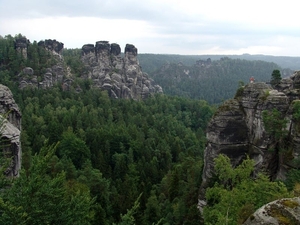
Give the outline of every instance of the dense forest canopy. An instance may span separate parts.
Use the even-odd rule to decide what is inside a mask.
[[[87,90],[81,93],[62,92],[58,87],[50,90],[24,90],[14,95],[23,113],[22,126],[22,141],[24,173],[32,173],[33,164],[46,144],[50,146],[57,145],[55,153],[47,160],[48,169],[45,173],[55,178],[64,172],[65,182],[74,182],[82,188],[87,188],[91,197],[94,201],[96,224],[110,224],[120,222],[121,218],[134,204],[137,198],[141,195],[135,218],[137,224],[150,224],[159,220],[173,224],[180,224],[184,221],[199,221],[199,215],[196,208],[198,188],[200,184],[203,153],[205,142],[204,131],[207,123],[213,112],[211,107],[204,101],[158,95],[141,102],[129,100],[111,100],[106,93],[99,90]]]
[[[59,83],[47,90],[26,88],[20,91],[17,81],[20,71],[25,67],[31,66],[36,71],[38,76],[48,67],[56,63],[55,59],[49,52],[42,49],[34,42],[29,45],[26,59],[15,51],[14,40],[20,36],[13,37],[9,35],[0,39],[0,83],[7,85],[12,91],[22,113],[22,123],[21,142],[23,154],[21,177],[8,181],[2,174],[0,181],[0,224],[7,224],[165,224],[199,224],[201,216],[197,208],[198,192],[201,180],[205,143],[205,129],[216,108],[202,99],[211,98],[214,103],[220,100],[221,96],[226,97],[227,89],[222,89],[227,85],[234,89],[241,79],[239,70],[245,69],[249,72],[244,76],[250,76],[255,64],[265,75],[264,79],[271,76],[270,69],[277,68],[276,64],[266,64],[259,61],[251,62],[226,58],[214,62],[203,74],[192,66],[173,65],[165,74],[172,74],[172,78],[156,75],[155,79],[166,86],[165,94],[154,95],[143,101],[137,101],[121,99],[111,99],[106,91],[91,88],[90,81],[77,79],[84,69],[80,56],[80,49],[67,49],[63,52],[65,65],[70,67],[75,77],[74,82],[81,87],[80,93],[74,90],[64,91]],[[209,191],[207,196],[211,201],[205,213],[207,224],[224,221],[224,214],[213,215],[219,208],[226,204],[226,199],[236,195],[236,191],[240,193],[241,201],[235,202],[235,208],[230,213],[229,217],[234,224],[240,209],[248,199],[244,187],[252,185],[255,180],[241,175],[242,179],[240,183],[235,183],[236,189],[224,185],[224,174],[218,174],[218,178]],[[260,185],[276,187],[269,191],[271,197],[256,202],[263,190],[256,189],[257,198],[252,203],[250,212],[273,197],[288,194],[283,184],[278,185],[263,177],[259,181]],[[293,188],[299,174],[296,170],[290,177],[289,189]],[[185,79],[178,71],[184,68],[189,69],[191,78]],[[229,167],[227,159],[220,158],[219,161],[224,162],[231,174],[239,174]],[[248,165],[246,173],[252,170],[251,163],[244,162]],[[218,190],[222,190],[225,196],[215,195]],[[219,78],[225,74],[231,74],[232,78]],[[175,82],[181,83],[182,87],[176,87]],[[197,76],[203,80],[195,82]],[[214,78],[213,84],[208,82]]]
[[[64,91],[59,83],[51,89],[19,89],[17,83],[19,73],[25,66],[32,66],[39,76],[43,70],[56,62],[49,53],[40,49],[36,43],[30,44],[27,52],[29,57],[25,59],[14,50],[14,38],[9,36],[1,40],[1,82],[10,87],[22,113],[22,148],[23,154],[22,171],[19,179],[12,183],[2,182],[1,187],[9,187],[2,192],[0,204],[1,224],[149,224],[156,223],[167,224],[197,223],[200,219],[200,215],[196,207],[197,203],[198,189],[201,179],[201,171],[205,141],[205,128],[213,113],[213,108],[204,101],[159,95],[153,96],[144,101],[137,101],[121,99],[111,99],[106,92],[90,88],[89,82],[75,79],[76,85],[80,85],[82,91],[78,93],[73,90]],[[75,75],[83,71],[79,52],[66,50],[64,60]],[[19,201],[17,193],[22,193],[23,200]],[[46,206],[40,198],[47,199]],[[60,215],[60,210],[66,213]]]
[[[141,65],[143,69],[143,71],[150,74],[161,68],[164,64],[169,63],[178,63],[180,62],[187,66],[193,66],[197,60],[205,60],[209,58],[214,61],[216,61],[226,57],[232,59],[238,59],[250,61],[263,61],[276,64],[283,69],[288,68],[292,70],[300,70],[300,57],[277,56],[265,55],[252,55],[248,54],[238,55],[181,55],[169,54],[171,55],[163,54],[153,54],[139,53],[138,57]]]
[[[171,95],[182,96],[195,99],[203,99],[212,104],[219,104],[223,101],[233,97],[240,82],[244,83],[248,83],[250,78],[253,76],[256,82],[269,82],[272,71],[276,69],[279,70],[279,66],[274,63],[270,63],[262,61],[251,61],[239,59],[233,59],[225,57],[215,61],[210,59],[196,61],[194,65],[190,66],[185,65],[182,63],[170,63],[165,65],[159,70],[152,73],[151,76],[154,80],[162,86],[165,94]],[[288,70],[282,70],[282,74],[291,75],[292,71],[287,69]]]

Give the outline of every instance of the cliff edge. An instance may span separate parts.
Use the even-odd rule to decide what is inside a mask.
[[[300,72],[295,72],[291,77],[282,79],[280,83],[273,88],[269,85],[265,83],[251,83],[239,88],[234,98],[225,102],[220,106],[208,125],[206,136],[207,138],[207,145],[204,154],[204,165],[198,205],[201,212],[206,203],[205,198],[205,190],[209,185],[214,173],[214,160],[219,154],[223,154],[229,157],[233,166],[236,167],[248,156],[255,161],[255,172],[263,171],[267,173],[272,180],[278,179],[284,180],[288,169],[296,167],[294,160],[299,158],[300,150],[300,140],[299,123],[293,115],[295,110],[294,105],[299,101],[300,85]],[[279,115],[277,120],[282,122],[282,128],[272,127],[268,129],[264,121],[263,116],[265,112],[270,113],[275,112]],[[285,134],[283,138],[270,131],[276,129]]]

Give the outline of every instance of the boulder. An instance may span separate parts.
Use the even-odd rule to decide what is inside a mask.
[[[294,198],[286,198],[274,201],[267,204],[261,207],[244,222],[243,225],[277,225],[284,224],[295,225],[299,225],[300,223],[300,200],[299,196]]]

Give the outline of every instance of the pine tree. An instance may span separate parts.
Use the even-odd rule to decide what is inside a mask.
[[[279,70],[277,69],[275,70],[273,70],[271,80],[271,82],[270,82],[273,87],[274,87],[279,84],[282,78],[281,79],[281,74]]]
[[[84,184],[76,183],[72,185],[68,182],[66,182],[66,176],[64,172],[57,173],[53,177],[49,171],[49,165],[57,146],[51,146],[41,149],[40,153],[32,157],[32,163],[27,173],[23,169],[21,172],[19,178],[15,179],[10,188],[1,191],[0,200],[0,224],[6,225],[17,224],[35,225],[52,224],[90,224],[94,215],[92,208],[93,204],[93,200],[90,195],[89,190]]]

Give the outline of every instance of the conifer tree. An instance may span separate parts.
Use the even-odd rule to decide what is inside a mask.
[[[281,74],[279,70],[277,69],[275,70],[273,70],[271,80],[271,82],[270,82],[273,87],[279,84],[282,78],[281,79]]]

